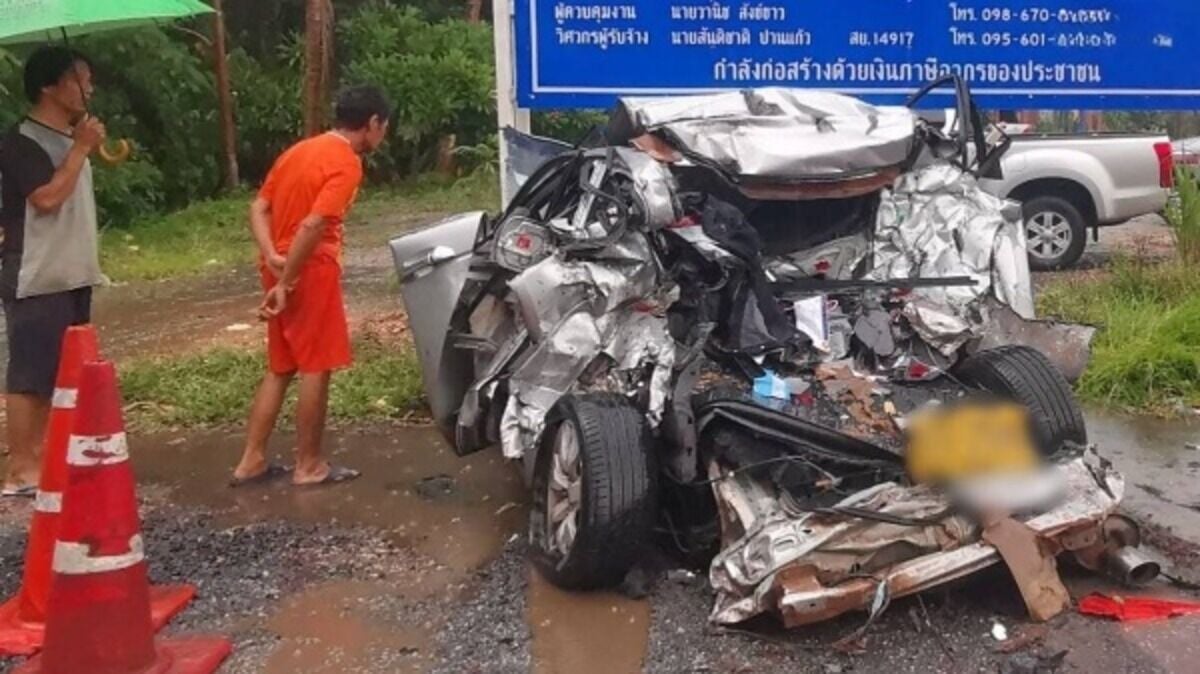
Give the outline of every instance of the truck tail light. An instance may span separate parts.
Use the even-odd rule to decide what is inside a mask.
[[[1158,159],[1160,174],[1160,185],[1162,188],[1169,189],[1174,187],[1174,166],[1173,149],[1170,143],[1157,143],[1153,146]]]

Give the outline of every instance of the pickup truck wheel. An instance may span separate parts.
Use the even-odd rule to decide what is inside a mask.
[[[1082,256],[1086,245],[1087,229],[1086,221],[1078,209],[1067,200],[1052,196],[1042,196],[1026,201],[1023,208],[1027,237],[1030,267],[1036,271],[1050,271],[1064,269],[1076,263]]]
[[[636,562],[650,538],[653,526],[654,496],[649,434],[643,415],[619,395],[565,396],[552,412],[534,470],[530,536],[535,564],[550,582],[565,589],[582,590],[607,587],[619,583]]]
[[[977,353],[963,361],[956,369],[955,374],[962,382],[1022,405],[1028,411],[1036,446],[1043,455],[1054,454],[1067,442],[1083,445],[1087,443],[1087,434],[1082,412],[1067,381],[1043,353],[1027,346],[1006,346]]]

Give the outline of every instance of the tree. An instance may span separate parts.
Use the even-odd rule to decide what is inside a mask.
[[[225,187],[230,190],[236,189],[240,182],[239,169],[237,157],[236,131],[227,56],[225,19],[222,0],[212,0],[215,11],[214,20],[214,37],[212,47],[219,105],[221,138],[224,157],[224,169]]]
[[[305,28],[304,124],[305,136],[312,136],[319,132],[326,126],[330,83],[334,18],[333,6],[331,0],[307,0]]]
[[[468,0],[467,7],[467,20],[473,23],[477,23],[481,21],[484,2],[483,0]]]

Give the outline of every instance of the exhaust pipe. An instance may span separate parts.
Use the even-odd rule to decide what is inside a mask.
[[[1161,571],[1161,566],[1133,547],[1119,547],[1105,553],[1104,564],[1106,570],[1110,576],[1129,587],[1139,587],[1147,585],[1157,578]]]

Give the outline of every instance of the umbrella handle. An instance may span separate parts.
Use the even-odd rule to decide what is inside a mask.
[[[132,155],[132,143],[126,139],[119,139],[106,142],[97,149],[99,156],[105,163],[115,166],[125,162]]]

